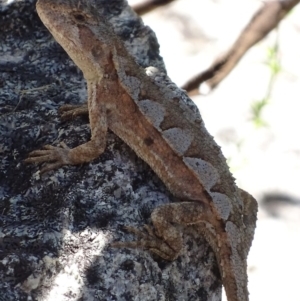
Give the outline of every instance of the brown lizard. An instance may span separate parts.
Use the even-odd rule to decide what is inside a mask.
[[[174,260],[179,256],[182,245],[181,233],[175,224],[194,225],[210,244],[216,256],[226,294],[229,301],[248,301],[247,278],[247,265],[246,261],[253,237],[256,222],[257,204],[253,197],[237,187],[219,147],[207,131],[199,113],[194,111],[180,98],[174,96],[173,86],[160,83],[162,75],[157,69],[149,67],[146,71],[136,63],[104,17],[85,1],[73,0],[38,0],[37,11],[42,21],[52,34],[82,71],[87,82],[88,94],[88,106],[77,108],[70,106],[62,107],[63,117],[75,116],[88,111],[91,130],[91,140],[75,148],[47,146],[42,150],[33,151],[25,161],[29,163],[47,163],[41,172],[52,170],[67,164],[79,164],[93,160],[104,152],[107,129],[110,129],[133,149],[139,157],[146,161],[173,194],[183,201],[158,207],[153,212],[151,216],[153,227],[145,226],[145,232],[128,226],[128,230],[136,234],[140,238],[133,242],[116,242],[112,246],[134,248],[141,247],[150,250],[166,260]]]

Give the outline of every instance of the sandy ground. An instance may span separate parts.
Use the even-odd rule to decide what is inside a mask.
[[[300,103],[300,5],[281,23],[277,33],[273,32],[263,41],[249,51],[240,63],[212,94],[193,98],[200,110],[208,129],[222,147],[239,186],[251,192],[259,202],[259,214],[256,234],[249,257],[249,280],[250,300],[299,301],[300,295],[298,291],[300,263],[300,143],[299,135],[300,125],[299,109]],[[180,86],[194,74],[205,69],[217,56],[228,48],[262,3],[254,0],[201,0],[178,0],[145,16],[143,21],[156,32],[170,77]],[[276,78],[269,101],[261,113],[261,118],[266,125],[258,128],[252,119],[251,108],[254,102],[264,98],[271,75],[270,67],[266,63],[269,49],[274,46],[277,38],[279,47],[278,57],[282,68]],[[131,4],[138,1],[131,0]]]

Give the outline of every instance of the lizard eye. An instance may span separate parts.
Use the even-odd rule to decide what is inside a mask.
[[[86,19],[86,18],[83,14],[79,13],[74,13],[73,16],[76,21],[81,23],[85,21]]]

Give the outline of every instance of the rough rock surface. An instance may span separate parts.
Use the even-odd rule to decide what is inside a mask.
[[[179,259],[173,262],[166,262],[143,250],[115,249],[109,248],[108,243],[114,240],[129,240],[133,237],[121,230],[123,225],[141,226],[149,221],[151,211],[158,205],[175,200],[150,168],[135,155],[133,151],[112,133],[108,134],[107,149],[101,157],[91,163],[78,166],[67,166],[40,176],[37,166],[22,164],[30,151],[41,148],[45,144],[57,145],[62,140],[71,148],[88,141],[90,134],[87,119],[79,118],[65,123],[60,120],[57,110],[61,105],[83,103],[86,98],[86,89],[82,74],[42,24],[35,11],[35,0],[14,1],[9,5],[1,4],[0,19],[0,191],[0,300],[195,300],[220,300],[221,285],[214,255],[204,240],[191,228],[185,230],[185,246]],[[164,70],[164,65],[159,53],[159,47],[154,34],[128,7],[123,0],[98,0],[97,9],[105,10],[109,20],[120,35],[139,64],[145,67],[152,65]]]

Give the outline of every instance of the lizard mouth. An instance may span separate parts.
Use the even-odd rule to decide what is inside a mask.
[[[68,7],[64,5],[62,0],[38,0],[36,7],[39,17],[55,39],[63,48],[76,65],[80,68],[86,78],[94,78],[99,76],[99,71],[101,77],[101,68],[96,69],[94,66],[94,59],[91,49],[92,41],[98,41],[94,37],[88,25],[74,21],[74,12],[76,8],[69,5]]]

